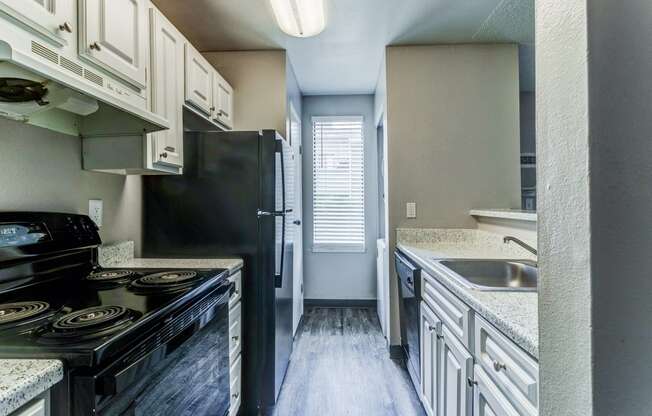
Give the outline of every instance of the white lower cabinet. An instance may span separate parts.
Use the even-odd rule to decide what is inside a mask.
[[[18,409],[13,412],[8,415],[10,416],[50,416],[50,395],[49,391],[46,391]]]
[[[493,381],[481,367],[476,365],[474,370],[475,374],[474,405],[474,416],[519,416],[519,414],[513,407],[510,402]]]
[[[420,314],[421,338],[420,352],[421,362],[421,399],[425,410],[428,416],[433,416],[437,415],[438,400],[437,401],[438,394],[437,390],[438,384],[437,380],[439,369],[439,362],[441,346],[441,322],[438,317],[434,314],[426,304],[422,302]]]
[[[457,338],[448,330],[446,326],[443,326],[439,375],[439,405],[440,415],[451,416],[471,416],[473,411],[472,407],[473,393],[470,382],[473,378],[473,358]]]
[[[241,362],[242,322],[241,306],[242,274],[239,270],[228,278],[235,284],[235,290],[230,299],[229,304],[229,350],[230,372],[230,405],[229,416],[233,416],[237,415],[241,404],[241,377],[242,379]]]
[[[538,416],[538,362],[485,320],[480,317],[451,292],[432,277],[424,273],[423,300],[420,306],[421,354],[421,384],[418,388],[423,406],[428,416]]]

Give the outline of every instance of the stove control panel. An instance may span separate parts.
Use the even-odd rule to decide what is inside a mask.
[[[6,223],[4,224],[0,224],[0,247],[15,247],[33,244],[46,241],[50,241],[52,238],[44,223]]]
[[[76,214],[25,212],[10,213],[4,212],[0,214],[0,261],[16,259],[22,257],[27,258],[31,256],[92,247],[101,244],[97,226],[88,216]]]

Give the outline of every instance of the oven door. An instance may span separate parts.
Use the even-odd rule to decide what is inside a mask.
[[[228,301],[232,285],[228,283],[185,310],[167,319],[161,330],[132,350],[128,356],[95,376],[77,380],[76,387],[81,383],[86,388],[73,392],[73,401],[83,403],[86,395],[80,393],[91,388],[95,389],[94,414],[105,416],[125,415],[130,416],[163,416],[177,415],[222,416],[228,413],[230,394],[229,368]],[[76,415],[89,415],[87,404],[83,409],[77,408]]]

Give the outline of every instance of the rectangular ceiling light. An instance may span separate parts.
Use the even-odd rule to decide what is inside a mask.
[[[314,36],[322,32],[326,24],[324,0],[270,0],[273,11],[277,22],[279,26],[286,34],[297,37],[309,37]]]

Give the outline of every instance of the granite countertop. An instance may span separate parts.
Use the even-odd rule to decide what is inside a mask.
[[[9,414],[27,403],[35,397],[47,390],[63,378],[63,365],[61,361],[55,360],[17,359],[0,359],[0,416],[4,416]]]
[[[429,274],[433,276],[479,314],[531,355],[538,359],[538,296],[536,292],[499,292],[481,291],[465,287],[447,273],[446,269],[434,262],[433,260],[445,258],[523,259],[536,260],[530,253],[516,245],[504,244],[501,235],[480,230],[406,229],[398,229],[397,234],[397,247],[414,260]]]
[[[143,268],[211,268],[228,269],[231,274],[243,267],[243,261],[239,258],[222,258],[188,259],[158,258],[134,258],[134,244],[132,240],[118,243],[104,245],[99,248],[99,263],[104,267]]]

